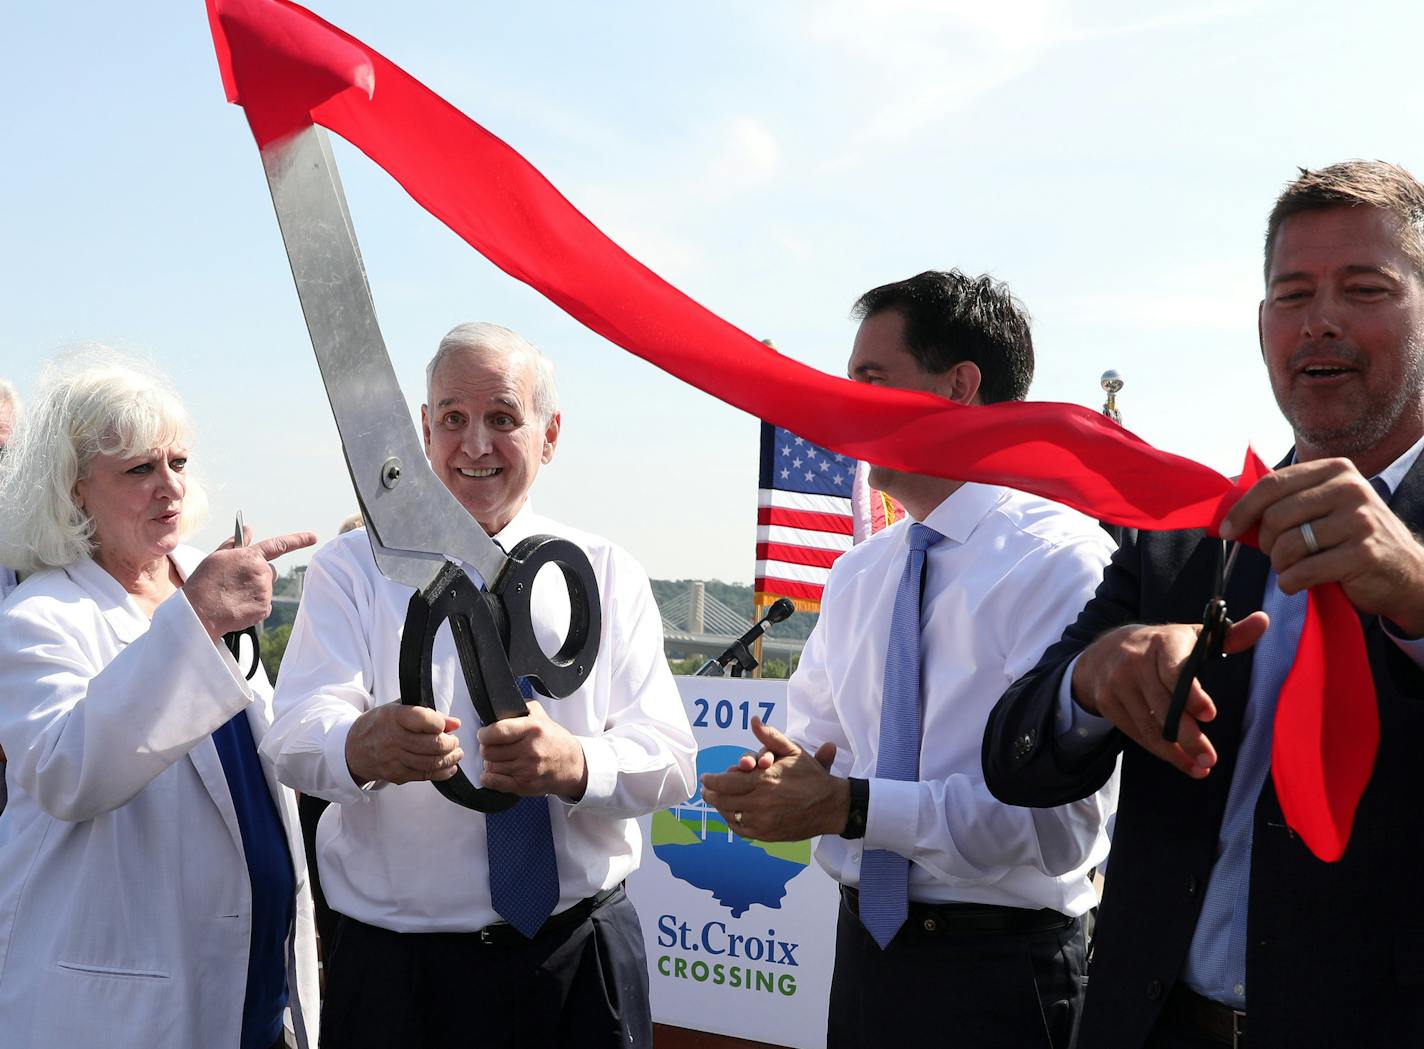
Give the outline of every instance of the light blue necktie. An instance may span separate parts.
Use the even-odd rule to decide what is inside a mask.
[[[491,902],[496,912],[526,937],[533,938],[558,903],[560,892],[548,797],[523,797],[511,809],[486,815],[487,849]],[[533,691],[526,678],[518,678],[519,689],[526,699],[533,699]]]
[[[876,778],[903,781],[918,780],[921,736],[920,681],[921,598],[927,548],[944,537],[924,524],[912,523],[909,530],[909,549],[892,612],[885,667]],[[858,911],[863,925],[883,950],[888,945],[908,916],[908,890],[909,860],[889,850],[867,850],[862,856]]]

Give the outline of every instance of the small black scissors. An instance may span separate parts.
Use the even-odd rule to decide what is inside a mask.
[[[1180,673],[1163,723],[1162,738],[1168,742],[1178,742],[1179,725],[1193,681],[1198,677],[1204,666],[1222,657],[1225,637],[1233,622],[1228,616],[1224,594],[1240,549],[1240,543],[1232,543],[1227,554],[1228,543],[1222,539],[1217,554],[1214,592],[1204,608],[1201,632]]]
[[[241,638],[245,635],[251,638],[252,656],[251,663],[245,675],[247,680],[251,680],[255,675],[260,664],[260,642],[255,625],[242,630],[226,633],[223,639],[226,646],[241,667],[240,646]],[[245,527],[240,509],[236,516],[234,547],[240,547],[247,545]]]

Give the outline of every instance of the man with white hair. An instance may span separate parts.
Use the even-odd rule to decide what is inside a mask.
[[[527,497],[541,467],[553,458],[561,427],[551,363],[519,335],[492,324],[464,324],[445,336],[429,366],[422,424],[430,466],[479,525],[507,551],[529,535],[550,534],[570,540],[588,553],[603,609],[599,655],[586,683],[563,700],[529,703],[529,716],[478,726],[448,630],[438,635],[431,664],[439,711],[399,704],[398,668],[401,633],[412,590],[379,574],[364,530],[341,536],[313,558],[279,680],[276,724],[265,746],[285,784],[333,801],[317,831],[320,874],[330,907],[342,916],[327,964],[324,1046],[651,1046],[646,960],[637,916],[621,887],[641,854],[636,817],[685,800],[692,791],[696,745],[662,651],[661,621],[644,571],[630,555],[607,541],[534,514]],[[447,779],[479,749],[479,785],[521,795],[521,803],[506,813],[484,815],[449,803],[426,781]],[[556,572],[535,582],[532,606],[536,633],[547,652],[557,648],[569,623],[569,602]]]

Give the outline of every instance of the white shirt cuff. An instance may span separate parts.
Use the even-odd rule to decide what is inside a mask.
[[[325,734],[324,747],[324,758],[332,783],[338,785],[332,796],[323,794],[329,800],[344,804],[364,801],[371,791],[384,787],[386,782],[377,780],[365,785],[357,785],[349,768],[345,754],[347,739],[354,723],[354,719],[335,725]]]
[[[210,651],[215,659],[222,664],[232,682],[238,687],[249,702],[255,697],[252,688],[243,671],[224,643],[215,643],[181,588],[170,599],[161,603],[152,617],[154,623],[171,619],[175,632],[179,634],[181,645],[192,645],[195,651]]]
[[[1062,755],[1069,758],[1083,756],[1093,750],[1108,737],[1114,727],[1111,721],[1092,714],[1081,707],[1072,697],[1072,677],[1079,657],[1075,657],[1068,665],[1063,675],[1059,690],[1055,720],[1056,737],[1055,746]]]
[[[1397,635],[1392,628],[1394,626],[1387,620],[1381,618],[1380,622],[1385,634],[1419,667],[1424,668],[1424,638],[1414,639],[1403,638]]]
[[[587,774],[587,779],[584,794],[576,801],[556,795],[559,801],[572,808],[590,807],[595,808],[612,797],[618,780],[618,757],[612,741],[598,737],[575,736],[583,750]]]
[[[916,851],[919,782],[875,778],[870,780],[869,797],[864,848],[890,850],[908,858]]]

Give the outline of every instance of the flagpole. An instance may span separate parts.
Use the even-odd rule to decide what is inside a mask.
[[[760,679],[763,675],[763,647],[764,635],[758,637],[754,643],[752,652],[756,665],[751,673],[752,678]],[[765,608],[770,602],[761,600],[759,595],[754,595],[754,607],[753,622],[759,619]],[[770,349],[779,351],[772,338],[765,338],[759,341]]]

